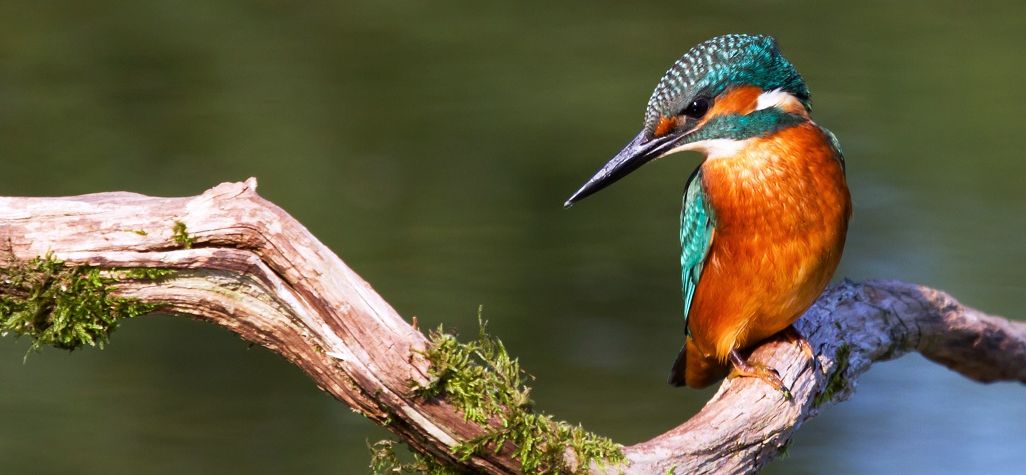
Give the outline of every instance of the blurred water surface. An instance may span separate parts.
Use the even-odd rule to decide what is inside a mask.
[[[711,392],[671,389],[663,381],[681,338],[677,221],[682,184],[699,159],[689,154],[658,162],[568,211],[560,207],[564,198],[636,132],[650,90],[672,60],[698,41],[729,31],[774,34],[812,88],[816,120],[836,132],[845,148],[856,211],[839,277],[904,279],[946,289],[969,305],[1011,317],[1019,316],[1026,269],[1023,129],[1026,6],[1018,2],[720,2],[695,5],[627,2],[281,2],[18,2],[0,1],[0,194],[45,196],[121,190],[157,195],[192,195],[223,181],[259,177],[261,193],[291,212],[377,288],[403,315],[473,333],[479,303],[495,331],[536,378],[534,396],[541,409],[629,444],[672,427],[700,408]],[[44,351],[21,361],[29,342],[0,339],[0,458],[6,473],[360,473],[366,470],[366,442],[384,433],[321,392],[286,361],[207,324],[159,316],[126,323],[105,351]],[[1016,473],[1026,453],[1026,388],[1016,384],[976,385],[916,356],[873,368],[851,401],[832,409],[800,430],[786,458],[772,464],[766,473]]]

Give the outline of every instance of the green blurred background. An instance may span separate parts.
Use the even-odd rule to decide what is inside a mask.
[[[170,196],[194,195],[220,182],[259,177],[261,194],[284,207],[343,258],[404,315],[473,333],[479,303],[495,332],[536,378],[534,395],[541,409],[628,444],[642,440],[686,420],[712,393],[671,388],[663,382],[681,339],[677,221],[682,186],[699,157],[685,154],[652,165],[568,211],[562,200],[637,131],[649,92],[673,59],[703,39],[730,31],[774,34],[812,87],[816,120],[836,132],[845,148],[856,212],[839,277],[904,279],[946,289],[964,302],[993,313],[1019,317],[1026,271],[1023,122],[1026,8],[1022,2],[649,2],[255,2],[164,1],[0,1],[0,195],[50,196],[119,190]],[[366,442],[386,434],[316,389],[300,371],[263,349],[253,349],[225,330],[180,318],[155,315],[124,324],[106,351],[41,351],[22,363],[29,341],[0,339],[0,471],[7,473],[359,473],[367,471]],[[1013,384],[976,385],[915,355],[873,368],[852,400],[830,410],[798,431],[788,457],[770,465],[766,473],[1021,473],[1026,449],[1026,388]]]

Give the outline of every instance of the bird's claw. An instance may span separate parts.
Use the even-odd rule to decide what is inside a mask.
[[[741,377],[750,377],[759,379],[781,393],[786,400],[792,400],[792,395],[789,389],[784,383],[779,374],[775,369],[749,363],[742,358],[736,351],[730,353],[730,360],[733,367],[731,372],[728,378]]]

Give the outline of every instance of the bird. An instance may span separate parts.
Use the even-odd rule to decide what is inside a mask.
[[[811,119],[811,93],[795,66],[783,56],[775,38],[763,34],[727,34],[701,42],[678,59],[658,82],[648,102],[641,131],[563,203],[566,208],[613,183],[650,161],[683,151],[698,151],[705,157],[686,180],[680,220],[681,269],[684,324],[683,342],[668,379],[670,385],[703,388],[727,377],[754,377],[790,396],[776,369],[749,362],[745,353],[759,343],[778,335],[800,345],[813,362],[811,347],[793,325],[826,288],[841,259],[852,209],[841,145],[834,134]]]

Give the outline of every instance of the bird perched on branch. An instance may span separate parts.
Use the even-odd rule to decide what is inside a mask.
[[[706,157],[686,182],[680,224],[685,333],[682,347],[668,379],[672,385],[702,388],[724,378],[732,368],[733,375],[756,377],[787,393],[776,371],[747,362],[743,351],[780,332],[811,350],[792,325],[825,289],[841,258],[851,207],[842,152],[834,135],[811,120],[810,91],[793,65],[781,55],[775,40],[770,36],[731,34],[713,38],[694,47],[674,63],[658,83],[647,105],[643,130],[565,202],[566,207],[615,182],[647,162],[680,151],[699,151]]]

